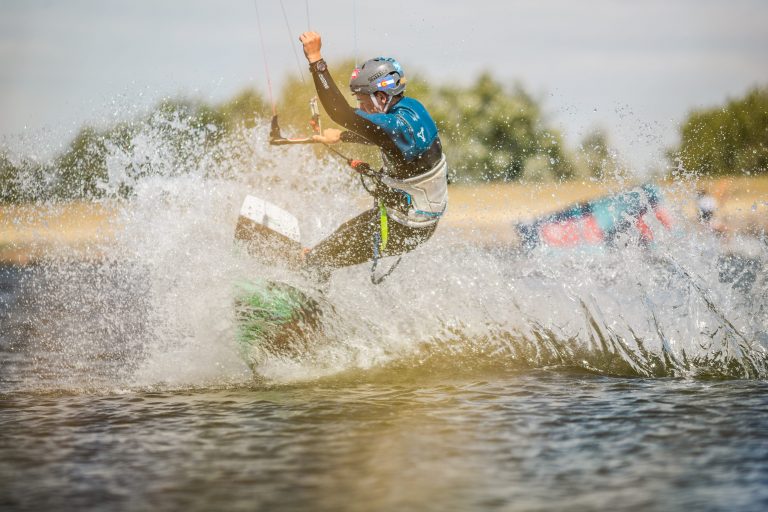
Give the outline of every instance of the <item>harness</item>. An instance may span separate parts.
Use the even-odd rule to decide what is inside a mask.
[[[443,154],[437,164],[427,171],[414,177],[400,180],[391,177],[385,174],[380,178],[382,183],[391,190],[402,195],[405,201],[404,209],[390,208],[390,212],[393,218],[398,222],[409,227],[424,227],[436,223],[443,215],[447,207],[447,166],[445,157]]]
[[[440,160],[433,168],[422,174],[402,180],[394,179],[382,172],[373,171],[368,164],[352,160],[349,165],[359,172],[362,186],[374,199],[374,208],[378,210],[379,230],[373,237],[373,262],[371,270],[371,280],[373,284],[379,284],[392,273],[402,260],[402,255],[382,276],[376,277],[375,272],[387,246],[389,229],[388,219],[390,215],[397,223],[414,228],[424,228],[436,223],[443,215],[447,206],[447,166],[445,156],[441,156]],[[394,193],[405,199],[405,204],[402,208],[387,206],[381,191]],[[375,186],[369,187],[364,178],[372,179]]]

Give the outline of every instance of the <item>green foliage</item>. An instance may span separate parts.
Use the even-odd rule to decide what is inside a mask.
[[[18,172],[17,167],[10,160],[6,151],[0,152],[0,202],[19,202],[20,198],[20,193],[18,181]]]
[[[106,192],[101,186],[108,177],[107,159],[110,154],[118,153],[131,154],[135,137],[141,127],[151,127],[162,132],[166,143],[165,150],[172,151],[176,162],[182,162],[184,169],[192,169],[202,157],[216,157],[216,152],[206,153],[206,149],[215,148],[217,142],[240,126],[253,127],[257,118],[263,118],[269,114],[269,107],[258,92],[248,89],[220,105],[210,105],[200,101],[178,99],[162,101],[142,119],[129,123],[121,123],[102,130],[86,126],[80,130],[64,152],[47,165],[24,161],[14,164],[6,153],[0,153],[0,202],[26,202],[56,199],[96,199],[104,196]],[[150,163],[140,160],[129,162],[131,176],[137,177],[154,173]],[[130,194],[130,185],[122,184],[117,191],[122,195]]]
[[[424,101],[437,122],[444,148],[451,166],[459,179],[470,180],[517,180],[525,177],[533,179],[564,179],[572,174],[572,166],[563,150],[561,137],[558,132],[544,126],[540,108],[534,99],[518,85],[510,93],[487,73],[482,75],[469,87],[445,87],[426,94]]]
[[[239,127],[254,128],[257,119],[267,120],[271,115],[271,105],[255,90],[247,89],[219,105],[184,99],[162,101],[144,118],[102,129],[83,127],[65,151],[48,165],[26,162],[14,164],[5,154],[0,154],[0,202],[14,202],[36,200],[98,198],[115,192],[101,187],[108,180],[108,157],[123,156],[126,160],[115,164],[126,166],[126,174],[136,178],[156,172],[150,160],[137,155],[133,145],[140,130],[149,128],[162,131],[164,143],[163,151],[172,151],[181,173],[193,168],[203,159],[214,163],[224,156],[219,141],[236,132]],[[407,94],[423,102],[437,122],[454,179],[465,181],[484,180],[534,180],[567,179],[575,175],[576,167],[564,148],[562,138],[558,131],[546,125],[539,103],[520,86],[508,89],[486,72],[469,86],[434,87],[416,73],[410,73]],[[294,75],[286,78],[278,99],[281,126],[286,134],[306,134],[310,133],[308,100],[316,95],[311,74],[305,70],[302,76]],[[380,163],[377,148],[357,145],[342,146],[338,149],[346,154],[369,161],[374,166]],[[347,79],[355,64],[350,60],[331,66],[331,72],[342,91],[347,92]],[[595,140],[595,161],[604,162],[606,150],[604,140]],[[336,126],[321,109],[321,124],[326,128]],[[130,184],[122,184],[117,191],[121,195],[130,194]],[[318,156],[329,154],[320,146],[315,146]]]
[[[58,171],[58,179],[52,194],[56,197],[70,199],[79,199],[91,197],[99,197],[100,193],[97,187],[98,181],[106,178],[106,170],[105,159],[106,151],[105,140],[107,136],[90,127],[85,127],[80,131],[71,144],[70,149],[57,160],[54,166]]]
[[[681,142],[679,147],[667,154],[674,166],[680,165],[687,171],[705,175],[718,175],[739,173],[759,174],[768,172],[768,88],[757,88],[750,91],[742,98],[728,101],[725,106],[691,112],[681,128]]]
[[[584,136],[579,146],[576,160],[576,164],[579,169],[579,174],[585,177],[590,177],[602,180],[624,174],[627,171],[617,157],[617,152],[609,145],[608,135],[603,131],[598,129],[590,132]]]
[[[253,128],[256,123],[256,119],[265,118],[271,114],[271,110],[269,105],[258,92],[252,89],[245,89],[230,100],[221,105],[217,108],[225,127],[229,132],[240,126],[248,128]]]
[[[55,183],[52,179],[52,171],[48,166],[26,159],[15,162],[11,160],[6,152],[0,151],[0,203],[31,203],[39,198],[46,199],[53,197],[52,188]]]

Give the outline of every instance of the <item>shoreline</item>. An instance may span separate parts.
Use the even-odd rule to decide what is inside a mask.
[[[514,224],[556,211],[578,202],[582,202],[629,188],[633,185],[614,182],[582,182],[547,184],[496,183],[449,186],[449,208],[441,224],[455,235],[474,243],[492,246],[514,246],[519,244]],[[84,260],[100,258],[95,246],[108,242],[119,228],[115,222],[117,206],[92,202],[73,202],[47,205],[0,205],[0,264],[22,266],[36,263],[52,255],[62,254]],[[720,204],[714,220],[727,232],[755,234],[768,231],[768,176],[762,177],[732,177],[698,181],[694,183],[663,181],[658,183],[668,207],[678,210],[688,220],[694,219],[696,214],[692,191],[705,188]]]

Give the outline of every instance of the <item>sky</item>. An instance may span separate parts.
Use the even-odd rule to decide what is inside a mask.
[[[679,124],[692,109],[719,105],[757,85],[768,85],[768,2],[761,0],[519,0],[389,0],[382,2],[355,0],[60,0],[0,0],[0,140],[6,145],[44,153],[64,146],[84,123],[102,125],[136,116],[165,97],[185,96],[220,102],[249,86],[268,94],[257,17],[261,22],[268,67],[275,92],[286,75],[300,72],[292,43],[309,26],[323,35],[323,54],[329,62],[355,57],[360,60],[380,55],[392,56],[434,86],[471,83],[480,72],[488,71],[510,87],[517,82],[542,102],[548,121],[561,130],[572,148],[590,131],[603,128],[623,158],[639,170],[659,165],[665,148],[676,144]],[[343,87],[348,77],[335,77]]]

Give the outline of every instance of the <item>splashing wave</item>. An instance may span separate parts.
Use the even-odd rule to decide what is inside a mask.
[[[364,373],[369,378],[556,367],[623,376],[733,378],[765,378],[768,373],[768,309],[765,302],[768,286],[763,272],[747,272],[768,261],[764,242],[745,266],[742,260],[732,260],[714,236],[696,231],[669,233],[656,239],[653,248],[627,247],[621,250],[523,254],[512,250],[488,250],[456,238],[449,228],[441,229],[431,242],[405,258],[399,269],[382,286],[372,287],[362,266],[341,270],[333,278],[329,292],[320,296],[324,314],[322,330],[312,330],[290,355],[264,349],[250,355],[251,369],[238,354],[233,306],[235,282],[255,278],[285,282],[318,296],[312,284],[282,268],[261,268],[233,245],[232,238],[239,203],[248,192],[275,203],[299,216],[306,246],[313,244],[359,210],[360,190],[354,178],[332,159],[320,159],[307,148],[268,148],[266,123],[211,142],[207,127],[193,127],[180,120],[156,119],[139,130],[127,145],[107,145],[108,178],[100,184],[116,214],[114,238],[94,243],[93,251],[102,257],[86,264],[66,252],[50,254],[43,264],[20,277],[21,299],[11,308],[5,345],[18,356],[7,361],[18,389],[107,389],[233,385],[250,385],[254,379],[283,383]],[[131,189],[128,199],[115,199],[117,192]]]

